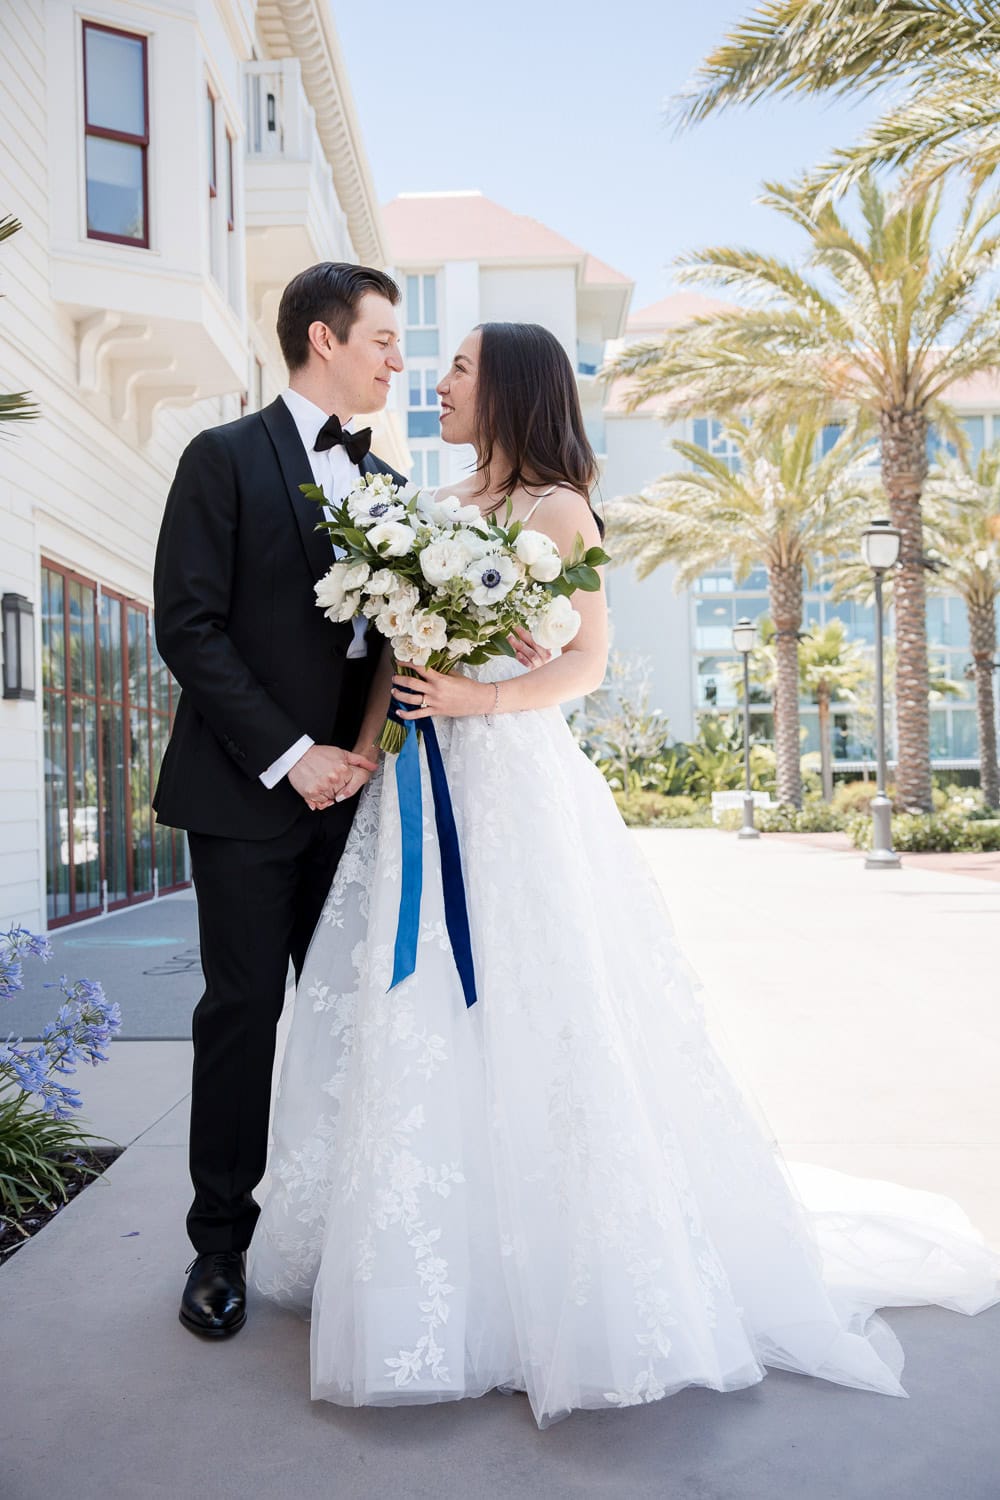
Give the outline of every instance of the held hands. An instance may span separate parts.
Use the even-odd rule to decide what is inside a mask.
[[[311,810],[321,810],[359,790],[376,768],[376,762],[368,757],[333,746],[313,745],[288,772],[288,781],[303,798]]]

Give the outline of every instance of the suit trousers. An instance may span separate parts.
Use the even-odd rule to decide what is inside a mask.
[[[357,798],[314,814],[306,809],[282,835],[262,840],[225,838],[189,832],[193,880],[197,896],[202,964],[206,988],[193,1016],[194,1059],[190,1127],[190,1170],[195,1193],[187,1219],[188,1234],[197,1253],[247,1249],[260,1211],[252,1193],[265,1171],[276,1030],[283,1004],[290,959],[298,977],[348,835]]]

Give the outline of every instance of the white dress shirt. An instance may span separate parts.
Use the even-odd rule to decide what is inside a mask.
[[[339,444],[321,452],[314,450],[317,438],[329,415],[301,394],[289,388],[280,393],[291,414],[309,459],[315,482],[332,501],[340,501],[358,481],[360,468],[351,462],[343,445]],[[269,790],[277,785],[315,742],[308,735],[304,735],[260,775],[260,779]],[[347,653],[348,660],[367,656],[366,630],[368,622],[363,616],[353,619],[354,638]],[[332,546],[334,556],[344,556],[343,550]],[[344,430],[351,430],[348,422]]]

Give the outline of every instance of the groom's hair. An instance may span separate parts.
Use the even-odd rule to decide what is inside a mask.
[[[377,269],[350,263],[322,262],[307,268],[290,281],[282,294],[277,317],[277,334],[282,353],[289,371],[300,369],[308,362],[310,350],[308,331],[311,324],[318,321],[327,324],[339,344],[346,344],[352,327],[357,320],[359,303],[365,293],[374,292],[384,297],[394,306],[400,302],[400,289],[393,279]]]

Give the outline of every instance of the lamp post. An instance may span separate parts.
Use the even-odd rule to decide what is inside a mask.
[[[865,562],[873,570],[875,598],[875,655],[877,788],[871,807],[873,826],[873,848],[865,857],[865,869],[898,869],[901,862],[892,845],[891,804],[886,794],[886,761],[884,715],[883,605],[882,587],[884,575],[898,561],[901,534],[887,519],[872,521],[862,535],[862,550]]]
[[[759,832],[754,825],[754,805],[751,785],[750,752],[749,669],[749,657],[756,641],[757,629],[755,623],[743,616],[732,629],[733,648],[743,656],[744,717],[744,765],[745,787],[743,805],[743,822],[738,834],[739,839],[759,839]]]

